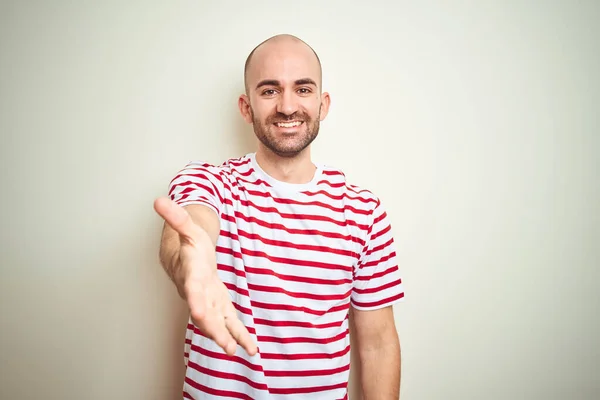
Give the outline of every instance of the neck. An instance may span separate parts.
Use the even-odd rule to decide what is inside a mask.
[[[257,150],[256,155],[256,161],[263,170],[274,179],[282,182],[296,184],[304,184],[310,182],[313,178],[316,170],[316,166],[312,162],[310,154],[310,146],[300,153],[292,157],[283,157],[276,154],[267,148],[261,145]]]

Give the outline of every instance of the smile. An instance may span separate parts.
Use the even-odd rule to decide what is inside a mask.
[[[275,125],[281,128],[292,128],[300,126],[303,122],[304,121],[293,121],[291,122],[284,122],[276,123]]]

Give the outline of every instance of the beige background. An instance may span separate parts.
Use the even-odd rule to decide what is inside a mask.
[[[371,2],[319,2],[195,1],[179,2],[3,1],[0,6],[1,249],[0,254],[0,399],[180,399],[185,309],[156,261],[161,223],[151,207],[155,197],[164,194],[169,180],[188,160],[200,158],[215,163],[253,150],[253,134],[238,114],[235,101],[242,88],[242,68],[246,55],[259,41],[279,32],[295,33],[312,44],[323,60],[325,88],[332,94],[332,108],[314,148],[315,159],[343,168],[352,181],[376,191],[387,206],[394,225],[407,295],[395,312],[403,346],[402,400],[600,399],[598,290],[600,258],[599,222],[600,7],[598,2],[471,1]]]

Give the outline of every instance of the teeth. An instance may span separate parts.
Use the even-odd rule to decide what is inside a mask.
[[[290,128],[299,126],[303,122],[299,121],[293,121],[295,122],[283,123],[277,123],[276,125],[279,127]]]

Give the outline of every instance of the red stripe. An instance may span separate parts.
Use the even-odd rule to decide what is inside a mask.
[[[320,194],[325,196],[334,200],[344,200],[342,199],[355,200],[361,202],[365,204],[373,203],[377,204],[377,200],[371,198],[367,199],[359,197],[351,197],[345,192],[341,195],[333,195],[323,190],[317,191],[308,191],[302,192],[309,196],[315,196]],[[360,193],[353,191],[357,194]]]
[[[220,235],[224,237],[228,237],[239,242],[239,236],[237,235],[253,240],[258,240],[263,243],[269,245],[286,248],[292,248],[298,250],[305,250],[328,253],[352,257],[358,259],[358,253],[343,249],[339,249],[323,246],[319,246],[302,244],[298,244],[286,241],[267,239],[255,233],[250,233],[238,228],[238,234],[235,234],[225,230],[220,230]]]
[[[363,239],[349,235],[344,235],[332,232],[328,232],[312,229],[305,229],[289,228],[281,224],[271,223],[267,222],[262,219],[247,216],[235,210],[235,216],[228,215],[226,214],[222,216],[223,219],[233,223],[237,224],[236,218],[246,221],[248,223],[255,223],[260,226],[262,226],[271,230],[275,230],[279,229],[291,234],[295,234],[319,236],[336,239],[341,239],[358,243],[362,246],[366,243]]]
[[[275,304],[253,301],[251,301],[252,306],[265,309],[275,310],[294,311],[298,311],[320,316],[325,314],[349,309],[349,302],[333,307],[328,310],[316,310],[310,309],[306,307],[300,306],[296,306],[281,304]]]
[[[175,180],[185,176],[189,176],[209,179],[205,174],[207,174],[217,179],[222,183],[229,194],[233,193],[227,182],[221,176],[222,173],[229,173],[229,171],[221,171],[219,166],[218,172],[214,172],[209,169],[216,167],[208,163],[198,164],[190,163],[183,171],[188,171],[193,170],[202,171],[204,174],[191,174],[183,172],[171,180],[171,186]],[[351,197],[346,192],[338,196],[332,195],[324,191],[316,192],[303,192],[307,195],[312,196],[318,194],[323,194],[333,199],[340,200],[346,199],[359,201],[363,203],[374,203],[379,206],[379,201],[373,198]],[[345,185],[348,190],[358,195],[365,193],[372,196],[371,192],[367,190],[359,190],[359,188],[353,185]],[[271,187],[268,183],[261,179],[254,181],[250,181],[238,178],[237,180],[253,185],[264,185]],[[233,169],[231,173],[241,176],[248,176],[255,172],[252,168],[244,172]],[[251,160],[247,159],[245,161],[235,162],[229,162],[229,164],[235,167],[239,167],[249,164]],[[369,211],[355,209],[347,205],[345,209],[351,209],[359,214],[363,214],[368,215]],[[342,185],[338,183],[332,183],[323,179],[319,184],[327,183],[331,187],[341,187]],[[344,177],[344,174],[336,171],[327,172],[323,171],[324,174],[332,176],[339,175]],[[265,193],[263,197],[271,197],[271,194]],[[256,195],[258,193],[247,191],[252,194]],[[322,203],[324,207],[330,207]],[[243,191],[246,188],[240,187]]]
[[[366,210],[358,209],[347,204],[344,205],[344,207],[336,207],[330,204],[325,203],[318,201],[300,201],[292,199],[273,197],[270,193],[251,190],[246,190],[247,193],[254,196],[268,198],[272,199],[276,203],[289,205],[312,206],[316,206],[330,210],[335,212],[342,213],[349,210],[356,214],[361,215],[368,215],[372,212],[370,210]]]
[[[387,215],[387,214],[384,210],[378,217],[373,220],[373,225],[375,225],[384,220]]]
[[[211,175],[217,179],[221,182],[223,182],[219,172],[214,172],[215,166],[208,164],[198,164],[193,162],[188,164],[182,169],[179,172],[172,180],[171,178],[170,185],[171,185],[178,179],[182,177],[191,176],[190,171],[200,171],[207,174]]]
[[[371,236],[371,240],[374,240],[383,235],[391,230],[391,226],[389,225],[388,224],[385,228],[380,231],[376,233]]]
[[[310,393],[321,392],[338,389],[342,389],[347,387],[347,382],[343,382],[337,384],[331,385],[310,387],[306,387],[300,388],[296,387],[290,388],[270,388],[269,391],[272,394],[289,394]]]
[[[199,182],[196,182],[188,180],[187,181],[179,182],[173,185],[169,192],[170,196],[178,187],[184,187],[179,192],[183,194],[189,193],[195,190],[203,189],[211,195],[215,196],[215,192],[212,188],[205,185]]]
[[[191,394],[190,396],[186,391],[183,391],[183,397],[187,399],[190,399],[194,400],[192,396],[191,398]]]
[[[242,270],[240,270],[232,266],[227,265],[223,264],[217,264],[217,269],[222,271],[226,271],[232,273],[233,273],[237,276],[244,278],[246,278],[246,273]]]
[[[250,164],[251,160],[250,158],[239,157],[239,158],[234,159],[230,160],[229,159],[227,163],[233,166],[238,167],[244,166]]]
[[[197,390],[206,393],[216,396],[227,397],[231,397],[246,400],[254,400],[253,398],[245,394],[228,390],[220,390],[211,388],[200,384],[194,381],[187,377],[185,379],[185,383]]]
[[[263,359],[288,360],[330,359],[336,359],[345,356],[350,350],[350,344],[343,350],[332,353],[295,353],[291,354],[277,353],[264,353],[259,351],[260,357]],[[257,371],[262,371],[262,366],[249,363],[247,360],[236,356],[229,356],[225,354],[216,353],[194,345],[189,346],[193,351],[209,357],[234,361],[244,365],[250,369]],[[207,338],[197,328],[193,327],[194,334]],[[337,340],[342,339],[350,333],[348,330],[337,336],[344,336]],[[269,342],[274,342],[272,341],[266,340]],[[190,326],[188,325],[188,330]]]
[[[233,380],[237,381],[242,382],[255,389],[262,390],[267,390],[266,384],[262,383],[258,383],[253,381],[245,376],[238,374],[219,371],[207,368],[200,365],[192,361],[189,361],[188,366],[201,373],[214,377],[222,379]]]
[[[371,196],[373,196],[373,193],[366,189],[363,189],[357,186],[352,184],[348,184],[347,187],[348,189],[354,193],[359,194],[365,193]],[[375,201],[377,206],[380,204],[379,200],[376,198],[372,200]]]
[[[242,172],[238,170],[235,171],[236,175],[244,176],[245,177],[249,177],[254,171],[253,169],[249,169],[244,172]]]
[[[325,184],[333,188],[338,188],[343,187],[347,184],[345,182],[333,183],[327,180],[322,180],[318,182],[317,185],[321,185]]]
[[[247,179],[243,179],[239,177],[236,177],[236,182],[241,182],[245,183],[249,185],[252,185],[260,187],[262,185],[263,185],[269,188],[273,187],[266,181],[262,179],[258,178],[256,180],[252,181]]]
[[[394,257],[395,257],[396,254],[394,250],[393,252],[377,260],[370,261],[362,265],[361,268],[366,268],[370,267],[377,266],[388,261]]]
[[[397,279],[396,281],[390,282],[380,286],[372,288],[362,289],[355,288],[352,290],[356,293],[361,294],[370,294],[374,293],[393,287],[402,283],[401,279]]]
[[[372,302],[364,302],[352,301],[353,304],[359,307],[367,308],[379,306],[389,302],[392,302],[399,299],[404,297],[404,292],[402,292],[392,297]]]
[[[291,321],[277,321],[258,318],[254,318],[253,320],[256,325],[260,325],[276,327],[295,327],[315,329],[325,329],[329,328],[338,327],[341,325],[341,321],[335,321],[330,323],[318,324],[314,324],[309,322]]]
[[[342,227],[353,226],[357,227],[357,228],[366,230],[369,226],[362,224],[360,224],[352,220],[347,219],[343,221],[339,221],[324,215],[307,214],[289,213],[285,213],[274,207],[268,207],[257,205],[251,201],[239,198],[236,194],[232,194],[232,198],[237,201],[241,205],[247,207],[251,207],[266,214],[273,214],[285,219],[300,220],[308,220],[326,222],[334,224]],[[230,199],[224,202],[227,204],[233,205]]]
[[[254,371],[263,372],[263,367],[260,365],[253,364],[243,358],[236,356],[230,356],[224,353],[217,353],[195,345],[191,345],[191,349],[197,353],[210,358],[217,359],[234,362],[243,365],[249,369]]]
[[[252,317],[253,315],[252,311],[248,308],[242,306],[237,303],[233,302],[233,307],[241,313]],[[251,326],[246,326],[247,330],[252,334],[255,334],[255,328]]]
[[[393,237],[392,237],[385,243],[375,247],[367,251],[365,255],[368,256],[375,252],[382,250],[392,245],[394,241]]]
[[[315,370],[289,370],[281,371],[265,370],[264,372],[265,376],[276,377],[309,377],[331,375],[344,372],[350,370],[350,364],[340,367],[331,369]]]
[[[349,334],[349,330],[345,331],[332,337],[324,338],[302,337],[284,337],[266,336],[258,335],[257,338],[259,342],[280,343],[286,344],[295,343],[306,343],[327,344],[331,343],[336,342],[345,338]]]
[[[352,272],[352,266],[347,266],[314,261],[292,259],[283,257],[270,256],[264,252],[254,251],[242,248],[242,253],[245,255],[260,258],[264,258],[274,263],[279,263],[299,266],[304,267],[321,268],[348,272]],[[216,252],[227,255],[232,255],[236,258],[243,259],[241,254],[231,249],[220,246],[216,246]]]
[[[248,274],[264,275],[273,276],[279,279],[293,282],[314,284],[321,285],[336,285],[351,284],[352,282],[351,278],[343,279],[326,279],[306,277],[296,276],[294,275],[280,274],[266,268],[257,268],[246,266],[245,269]]]
[[[331,208],[331,206],[325,203],[317,201],[299,201],[276,197],[273,197],[273,194],[268,192],[249,189],[249,188],[240,186],[240,190],[253,196],[268,198],[276,202],[284,204],[313,205],[320,205],[326,208],[342,211],[346,210],[348,208],[359,214],[370,215],[373,211],[368,209],[367,211],[358,209],[346,204],[343,208]],[[356,200],[365,203],[376,203],[376,201],[371,199],[365,199],[357,197],[351,197],[346,193],[339,196],[334,196],[336,200]],[[307,195],[311,195],[311,192],[302,192]],[[242,182],[255,183],[246,180]],[[359,192],[352,190],[352,192],[358,194]],[[239,196],[235,198],[239,201]]]
[[[294,360],[327,359],[334,359],[342,357],[347,354],[350,350],[350,344],[344,350],[332,353],[302,353],[292,354],[270,353],[261,353],[261,359],[286,360]]]
[[[248,297],[250,296],[248,290],[241,288],[238,286],[234,284],[227,282],[223,282],[224,284],[228,289],[240,294],[240,295]]]
[[[346,184],[347,191],[343,191],[343,193],[339,195],[334,195],[324,190],[314,191],[303,191],[302,194],[312,197],[321,194],[334,200],[344,200],[357,201],[366,204],[373,203],[377,206],[379,204],[378,200],[374,199],[370,191],[364,190],[358,191]],[[260,184],[265,184],[270,188],[271,186],[266,182],[260,179],[253,182],[243,179],[238,179],[238,181],[247,183],[253,185],[258,186],[258,188],[265,189],[260,187]],[[249,188],[240,186],[240,190],[256,195],[256,193]],[[272,193],[264,193],[268,195],[258,195],[262,197],[272,197]],[[361,193],[365,193],[370,196],[367,198],[360,197]],[[355,194],[358,196],[351,196],[347,193],[350,192]]]
[[[191,173],[179,174],[173,179],[169,193],[170,194],[178,187],[184,186],[185,188],[181,193],[185,193],[202,188],[214,196],[218,196],[221,203],[223,202],[223,198],[221,196],[214,183],[210,180],[209,176],[215,178],[223,184],[222,178],[216,174],[207,171],[204,173],[199,173],[195,174]],[[175,183],[178,178],[187,178],[189,180]],[[209,183],[211,187],[205,185]],[[192,180],[188,178],[196,178]]]
[[[220,246],[216,246],[215,251],[222,254],[229,255],[233,256],[233,257],[238,259],[243,260],[242,254],[239,252],[232,250],[234,249],[227,248]]]
[[[224,184],[226,183],[223,179],[221,175],[224,172],[218,168],[215,172],[215,166],[205,166],[201,167],[195,166],[187,167],[175,177],[172,181],[182,177],[190,177],[202,178],[210,181],[210,177],[214,178],[220,182]],[[195,171],[197,173],[191,173]]]
[[[326,179],[323,179],[318,182],[317,181],[317,185],[326,185],[335,189],[346,186],[346,182],[340,182],[336,183],[330,182]]]
[[[348,290],[346,293],[340,294],[318,294],[302,292],[295,292],[289,291],[280,287],[275,287],[263,285],[259,285],[253,284],[248,283],[248,289],[261,292],[268,293],[279,293],[284,294],[290,297],[297,298],[311,299],[323,301],[335,301],[344,300],[348,298],[352,290]]]
[[[302,267],[308,267],[330,269],[348,272],[352,272],[352,266],[348,266],[336,264],[315,261],[294,259],[283,257],[270,256],[264,252],[251,250],[243,248],[241,248],[242,254],[249,256],[264,258],[272,262],[277,263],[301,266]]]
[[[323,170],[322,173],[323,175],[334,176],[340,176],[345,177],[345,174],[342,172],[338,170]]]
[[[393,265],[393,266],[383,271],[367,276],[357,276],[356,275],[355,280],[366,281],[382,277],[390,273],[392,273],[398,270],[398,266],[397,265]]]

